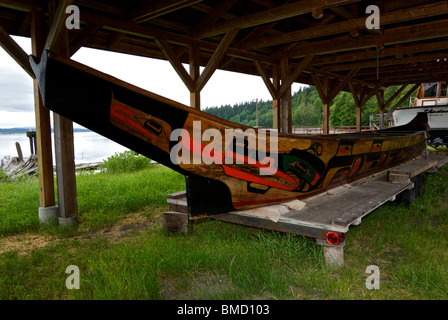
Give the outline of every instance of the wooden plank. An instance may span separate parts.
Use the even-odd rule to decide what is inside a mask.
[[[394,199],[396,195],[413,186],[411,182],[405,182],[393,184],[386,181],[386,173],[370,179],[365,183],[361,185],[351,187],[345,192],[334,194],[327,194],[322,197],[313,200],[307,203],[304,209],[299,211],[291,210],[279,218],[279,223],[287,223],[314,226],[318,226],[321,228],[346,233],[349,229],[350,225],[358,224],[362,218],[383,204]]]
[[[421,159],[419,160],[415,160],[395,168],[388,170],[388,181],[393,183],[410,181],[410,179],[436,166],[438,162],[437,160],[425,159]]]

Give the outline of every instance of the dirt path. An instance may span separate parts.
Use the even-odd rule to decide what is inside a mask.
[[[140,213],[129,213],[111,226],[91,232],[87,231],[83,233],[82,226],[79,226],[78,233],[69,238],[83,241],[87,241],[95,239],[99,237],[104,237],[113,242],[121,241],[125,236],[131,233],[139,232],[148,227],[156,225],[161,222],[161,219],[156,219],[153,217],[148,217]],[[24,232],[19,234],[0,237],[0,254],[10,251],[17,251],[20,256],[24,256],[48,245],[56,243],[62,239],[58,236],[54,236],[37,231],[35,232]]]

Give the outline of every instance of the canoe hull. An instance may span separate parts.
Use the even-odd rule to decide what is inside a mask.
[[[39,64],[30,59],[37,78],[45,107],[83,126],[177,171],[186,176],[187,194],[189,213],[193,216],[210,215],[242,209],[246,209],[303,198],[397,165],[421,154],[426,147],[427,120],[423,114],[409,125],[398,128],[363,134],[299,136],[249,128],[220,119],[149,92],[67,59],[51,54],[44,54]]]

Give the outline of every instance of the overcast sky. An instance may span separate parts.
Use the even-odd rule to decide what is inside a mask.
[[[189,92],[172,67],[167,61],[139,57],[85,48],[81,48],[72,58],[73,59],[140,87],[184,104],[189,105]],[[0,47],[0,128],[23,127],[35,127],[33,91],[32,80],[28,74]],[[202,109],[213,106],[219,106],[227,104],[231,105],[256,99],[270,100],[272,99],[261,77],[217,70],[201,92],[201,105]],[[29,38],[13,37],[24,50],[29,54],[31,53],[31,43]],[[301,85],[295,83],[292,88],[293,93],[297,91]]]

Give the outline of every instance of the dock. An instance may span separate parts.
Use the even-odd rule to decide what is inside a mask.
[[[209,216],[209,218],[221,221],[304,236],[315,239],[317,244],[324,246],[325,261],[329,265],[343,266],[344,262],[343,248],[346,244],[346,235],[352,226],[358,226],[364,217],[385,203],[392,201],[397,201],[409,204],[424,191],[425,175],[436,172],[448,162],[448,156],[430,153],[425,157],[411,160],[406,163],[360,180],[331,189],[319,195],[286,203],[273,205],[247,210],[242,210]],[[183,219],[183,226],[185,226],[185,218],[188,214],[188,207],[186,191],[167,195],[167,201],[170,205],[171,214],[177,219]]]

